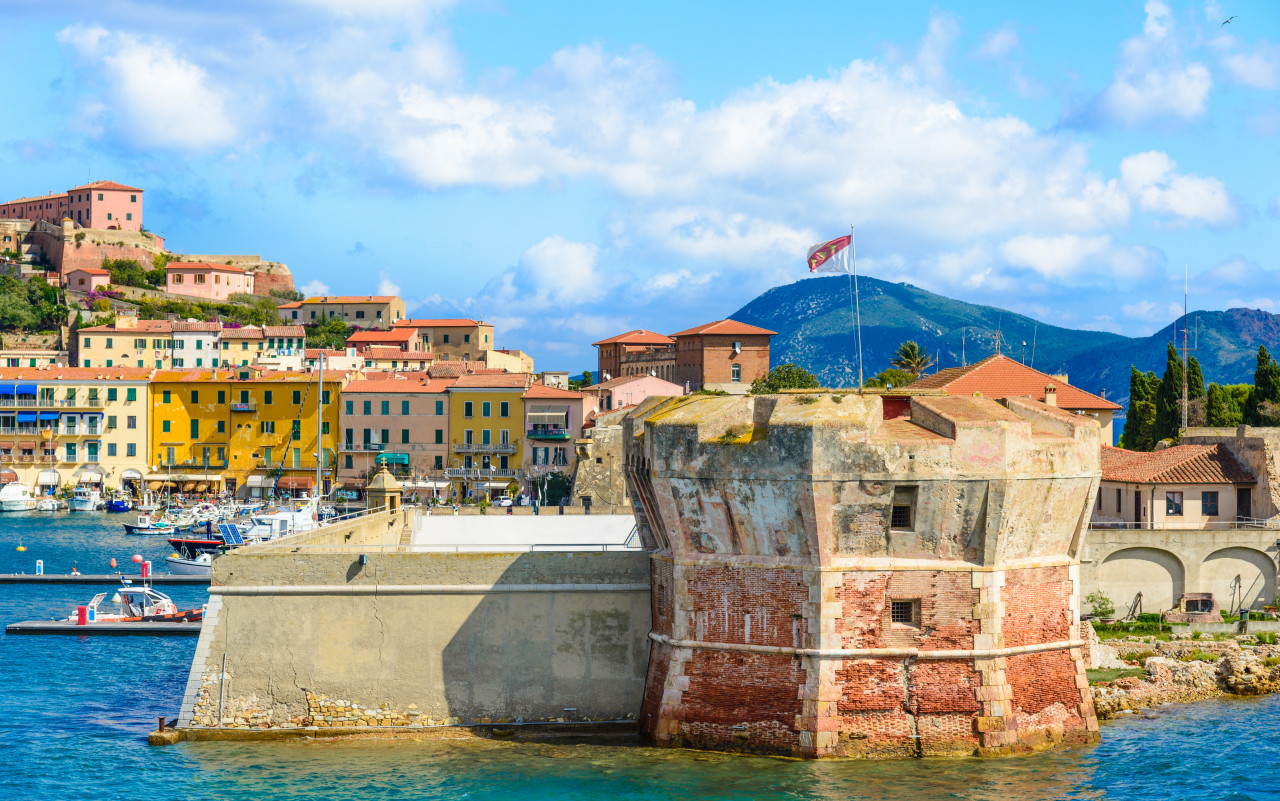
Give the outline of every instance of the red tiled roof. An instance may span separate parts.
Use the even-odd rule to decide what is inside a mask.
[[[0,368],[0,381],[28,381],[73,380],[79,381],[94,380],[147,380],[155,371],[149,368],[125,367],[62,367],[55,365],[49,365],[45,368],[22,367],[16,368]]]
[[[341,303],[345,304],[360,303],[388,303],[399,299],[395,296],[318,296],[314,297],[308,297],[299,303]]]
[[[1101,454],[1102,480],[1111,482],[1145,484],[1255,484],[1255,478],[1224,445],[1182,445],[1148,453],[1103,446]]]
[[[529,387],[522,397],[526,399],[563,399],[567,400],[580,399],[583,397],[582,393],[575,391],[565,390],[554,387],[550,387],[545,385],[540,382],[536,382]]]
[[[397,330],[393,329],[388,331],[374,330],[356,331],[347,338],[348,343],[373,342],[407,342],[413,339],[417,332],[412,329]]]
[[[238,328],[223,328],[220,335],[222,339],[260,339],[264,338],[262,329],[256,326],[245,326]]]
[[[87,267],[81,267],[83,268],[78,268],[68,271],[68,275],[77,272],[81,272],[92,275],[110,275],[110,271],[97,268]]]
[[[583,388],[585,390],[593,390],[612,389],[633,382],[645,379],[650,379],[679,387],[680,385],[674,383],[658,377],[645,374],[643,375],[637,375],[621,376],[614,378]]]
[[[115,325],[103,325],[80,328],[78,333],[92,332],[97,333],[116,333],[127,335],[134,332],[143,333],[168,333],[173,331],[173,323],[168,320],[136,320],[136,327],[126,327]]]
[[[221,264],[217,264],[206,262],[170,262],[166,267],[166,271],[175,270],[200,270],[226,272],[242,273],[249,272],[243,268],[232,265]]]
[[[221,330],[221,325],[219,322],[183,321],[175,321],[171,323],[173,332],[217,332]]]
[[[593,343],[593,347],[608,344],[636,344],[667,345],[674,344],[674,340],[670,337],[655,332],[642,329],[637,329]]]
[[[248,372],[249,378],[242,380],[253,382],[307,382],[314,381],[318,374],[309,372],[286,370],[269,370],[253,367],[236,366],[230,367],[166,370],[156,371],[152,381],[158,383],[162,382],[181,383],[221,381],[230,382],[243,382],[238,376],[243,372]],[[343,376],[326,374],[325,383],[341,383]]]
[[[367,358],[382,359],[407,360],[430,361],[434,359],[434,353],[426,351],[407,351],[395,347],[370,345],[360,354]]]
[[[79,186],[73,187],[70,191],[93,189],[113,190],[117,190],[139,192],[143,192],[143,189],[122,184],[112,181],[104,180],[102,181],[92,182]]]
[[[344,350],[326,349],[305,349],[305,358],[317,358],[322,352],[328,358],[346,358],[348,353]]]
[[[772,336],[777,334],[777,332],[732,320],[721,320],[702,325],[673,334],[672,337],[686,336],[704,334],[735,335],[767,335]]]
[[[480,325],[484,325],[483,321],[461,318],[452,318],[430,319],[424,318],[422,319],[410,319],[398,320],[393,323],[393,328],[411,327],[415,328],[422,327],[474,327]]]
[[[953,396],[971,396],[975,393],[994,399],[1028,396],[1041,401],[1045,401],[1045,386],[1052,385],[1056,388],[1057,406],[1064,409],[1119,410],[1119,405],[1076,387],[1050,375],[1034,369],[1003,355],[994,355],[974,364],[964,367],[949,368],[921,378],[905,389],[941,389]]]
[[[271,337],[305,337],[305,328],[300,325],[267,325],[262,328],[264,336]]]
[[[374,378],[352,381],[343,388],[343,394],[354,393],[443,393],[452,382],[445,380],[423,381],[404,378]]]
[[[281,304],[277,306],[277,309],[294,309],[299,308],[303,305],[301,301],[290,302]]]
[[[528,387],[530,378],[527,374],[511,373],[504,373],[500,374],[471,374],[460,376],[453,386],[460,389],[477,388],[517,388],[523,390]]]

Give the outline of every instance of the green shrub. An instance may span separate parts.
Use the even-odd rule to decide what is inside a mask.
[[[1274,667],[1280,664],[1280,656],[1273,656],[1265,659],[1263,663],[1265,667]]]
[[[1190,639],[1195,640],[1199,640],[1203,638],[1204,632],[1200,631],[1195,631],[1190,634]]]
[[[1100,591],[1095,591],[1084,597],[1085,602],[1089,604],[1094,617],[1103,618],[1112,618],[1115,613],[1115,609],[1114,604],[1106,594]],[[1159,623],[1158,617],[1154,622]]]
[[[1143,651],[1125,652],[1118,653],[1119,658],[1125,661],[1136,662],[1140,665],[1145,663],[1146,659],[1156,656],[1156,652],[1149,650],[1141,650]]]
[[[1177,656],[1179,660],[1184,662],[1197,661],[1216,663],[1221,658],[1220,655],[1201,650],[1190,651]]]
[[[1273,632],[1260,632],[1255,635],[1255,640],[1258,644],[1265,645],[1277,645],[1280,639],[1277,634]]]
[[[1136,616],[1136,621],[1140,623],[1160,623],[1163,617],[1158,613],[1142,613]]]

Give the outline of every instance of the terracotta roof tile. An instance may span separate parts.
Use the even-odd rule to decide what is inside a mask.
[[[580,392],[560,389],[555,387],[550,387],[545,385],[540,382],[536,382],[529,387],[522,397],[528,399],[562,399],[567,400],[580,399],[584,396]]]
[[[206,262],[171,262],[166,266],[166,270],[204,270],[225,272],[244,273],[248,271],[243,268],[232,265],[221,264],[217,264]]]
[[[387,303],[399,299],[395,296],[318,296],[314,297],[308,297],[299,303],[315,304],[332,303],[350,304],[359,303]]]
[[[593,343],[593,347],[608,344],[666,345],[674,345],[674,340],[666,335],[642,329],[637,329]]]
[[[704,334],[709,335],[765,335],[774,336],[777,332],[732,320],[720,320],[698,326],[673,334],[672,337],[688,336]]]
[[[367,358],[382,359],[429,361],[434,360],[434,354],[427,351],[406,351],[396,347],[371,345],[366,348],[361,355]]]
[[[1255,478],[1224,445],[1182,445],[1148,453],[1103,446],[1101,455],[1102,479],[1110,482],[1144,484],[1255,484]]]
[[[143,189],[122,184],[114,181],[106,180],[92,182],[74,187],[70,191],[84,190],[88,189],[121,190],[126,191],[143,192]]]
[[[444,393],[453,382],[449,380],[432,380],[424,381],[407,378],[378,378],[351,381],[343,389],[343,394],[360,393]]]
[[[127,336],[132,333],[170,333],[173,329],[173,321],[165,320],[136,320],[136,327],[126,327],[114,325],[103,325],[81,328],[78,333],[93,332],[91,333],[114,333]]]
[[[458,389],[479,388],[508,388],[525,390],[529,385],[530,375],[515,373],[503,373],[501,374],[471,374],[460,376],[453,386]]]
[[[976,393],[992,399],[1025,396],[1044,401],[1046,384],[1056,387],[1057,406],[1064,409],[1119,410],[1119,405],[1078,388],[1048,374],[1041,372],[1002,355],[994,355],[967,367],[948,368],[922,378],[904,389],[941,389],[954,396],[971,396]]]
[[[352,343],[399,342],[408,342],[416,335],[416,331],[412,329],[394,329],[385,331],[379,330],[356,331],[348,337],[347,342]]]
[[[448,327],[474,327],[480,325],[484,325],[483,321],[463,318],[424,318],[420,319],[410,319],[398,320],[393,323],[393,328],[399,328],[410,327],[414,328],[423,327],[441,328]]]

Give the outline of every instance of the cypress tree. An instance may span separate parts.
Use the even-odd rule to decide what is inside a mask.
[[[1133,450],[1149,451],[1154,448],[1155,440],[1154,435],[1155,409],[1153,401],[1159,380],[1154,373],[1143,373],[1131,366],[1129,405],[1121,439],[1122,447]]]
[[[1159,384],[1154,400],[1155,412],[1154,436],[1156,441],[1178,437],[1181,424],[1181,402],[1183,371],[1183,364],[1172,344],[1168,343],[1167,361],[1165,373]]]
[[[1208,388],[1207,393],[1206,425],[1210,427],[1222,427],[1230,425],[1229,418],[1229,402],[1225,390],[1216,383],[1211,383]]]
[[[1206,391],[1204,381],[1199,362],[1193,355],[1188,360],[1187,378],[1188,382],[1188,399],[1193,400],[1206,396]]]
[[[1280,368],[1264,346],[1260,346],[1257,354],[1254,381],[1254,385],[1246,401],[1244,417],[1246,423],[1250,425],[1264,425],[1260,411],[1262,404],[1267,403],[1275,404],[1280,400]]]

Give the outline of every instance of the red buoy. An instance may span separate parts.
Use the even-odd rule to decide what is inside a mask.
[[[132,557],[131,561],[135,563],[141,563],[144,561],[142,555],[136,554]]]
[[[114,569],[115,568],[117,568],[117,562],[116,558],[112,557],[110,560],[110,567]]]

